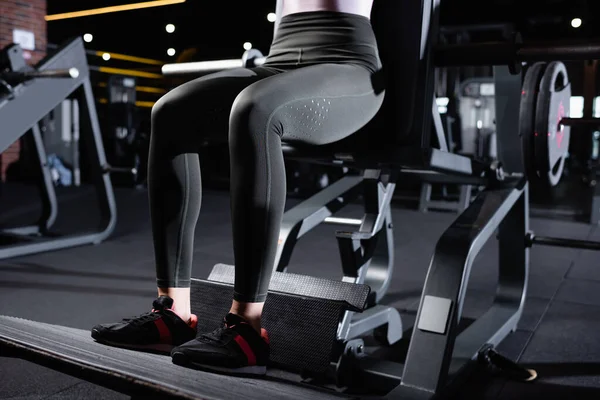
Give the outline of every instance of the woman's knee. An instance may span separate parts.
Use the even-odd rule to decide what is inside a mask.
[[[161,97],[153,106],[151,112],[151,145],[155,152],[159,152],[163,154],[168,151],[170,153],[174,151],[193,152],[197,150],[194,145],[197,141],[195,129],[196,130],[199,123],[197,114],[194,107],[202,107],[187,96],[185,91],[181,91],[176,88]]]
[[[174,115],[171,115],[178,109],[175,105],[176,99],[172,92],[169,92],[161,97],[153,106],[151,112],[151,119],[152,127],[154,128],[161,125],[166,121],[173,119]]]
[[[271,100],[259,86],[263,86],[255,84],[243,90],[236,98],[232,106],[229,122],[229,136],[230,146],[235,146],[237,143],[251,141],[258,143],[264,142],[265,135],[276,135],[281,136],[281,127],[275,114],[276,107]]]

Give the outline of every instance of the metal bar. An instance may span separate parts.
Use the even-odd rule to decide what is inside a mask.
[[[381,326],[388,325],[387,338],[389,345],[393,344],[402,339],[403,331],[401,317],[398,311],[394,308],[387,306],[377,305],[359,313],[352,314],[352,319],[345,332],[342,332],[338,339],[344,340],[348,340],[360,337],[368,333]]]
[[[425,182],[422,185],[420,194],[419,207],[419,211],[422,213],[426,213],[429,209],[429,205],[431,201],[432,189],[432,184]]]
[[[435,130],[437,137],[440,150],[448,152],[449,148],[447,143],[446,136],[437,104],[434,100],[432,103],[432,119],[434,124]]]
[[[394,261],[394,246],[392,217],[390,206],[395,188],[395,183],[389,181],[385,187],[381,180],[380,173],[375,171],[365,171],[365,182],[363,195],[365,202],[365,215],[359,232],[366,233],[370,238],[370,243],[361,243],[363,259],[362,264],[358,266],[361,270],[365,269],[362,279],[359,283],[364,283],[370,286],[377,303],[381,300],[387,291],[392,277]],[[353,272],[343,264],[345,276],[351,276],[345,272]],[[375,247],[369,255],[369,246],[373,243]]]
[[[498,285],[494,302],[498,304],[520,304],[520,309],[522,309],[527,289],[529,270],[529,246],[523,238],[529,231],[529,185],[525,184],[522,189],[522,195],[511,209],[498,228],[498,264],[499,268],[498,277]]]
[[[228,69],[241,68],[244,66],[244,61],[241,59],[235,59],[215,60],[194,62],[167,64],[163,65],[161,70],[163,75],[166,76],[193,74],[214,72]],[[254,65],[257,66],[263,65],[267,57],[259,57],[254,60]]]
[[[587,241],[583,240],[570,239],[566,238],[548,237],[533,236],[531,239],[531,243],[540,245],[560,247],[573,248],[591,250],[600,251],[600,242]]]
[[[460,190],[459,201],[458,199],[459,205],[459,211],[461,212],[465,210],[471,202],[472,198],[472,189],[473,191],[472,185],[461,185]]]
[[[347,218],[333,217],[326,217],[323,222],[331,224],[335,224],[353,226],[360,226],[362,223],[362,219]]]
[[[349,200],[358,194],[358,188],[363,179],[362,176],[344,176],[344,177],[287,211],[285,213],[282,220],[274,265],[277,271],[284,271],[288,264],[298,239],[346,205]]]
[[[369,233],[373,235],[377,233],[382,227],[384,222],[387,217],[386,212],[388,211],[395,189],[395,183],[391,182],[384,186],[378,179],[374,189],[376,202],[372,202],[371,206],[374,208],[369,209],[369,205],[366,200],[366,214],[361,227],[360,231]],[[367,196],[365,192],[364,196]]]
[[[517,324],[521,317],[527,292],[529,265],[529,248],[523,237],[529,228],[528,197],[528,187],[524,185],[522,196],[518,199],[500,224],[498,230],[498,243],[499,263],[498,286],[492,307],[461,333],[457,336],[451,361],[448,372],[449,378],[455,376],[467,365],[469,361],[475,359],[483,344],[498,345],[508,334],[516,329]]]
[[[39,231],[45,231],[49,230],[56,220],[58,211],[58,204],[51,173],[47,160],[47,157],[43,140],[38,122],[32,126],[32,130],[31,130],[40,166],[41,176],[39,187],[42,203],[42,213],[38,221]]]
[[[496,128],[497,134],[497,157],[505,171],[511,173],[524,173],[524,168],[522,155],[522,139],[514,132],[519,132],[519,127],[520,105],[522,93],[522,79],[521,74],[512,74],[506,66],[495,66],[493,69],[493,75],[495,90],[494,100]]]
[[[134,175],[138,173],[137,168],[133,167],[121,167],[105,166],[105,171],[111,173],[121,173],[132,174]]]
[[[362,176],[345,176],[308,199],[289,210],[284,214],[283,218],[282,225],[291,225],[302,224],[297,237],[299,238],[320,224],[325,218],[330,217],[342,207],[336,203],[340,197],[345,197],[347,193],[363,182]],[[345,199],[340,203],[346,204],[349,199]],[[335,202],[335,204],[330,203]]]
[[[89,78],[84,81],[82,94],[84,101],[81,109],[83,113],[87,118],[91,132],[91,137],[83,136],[80,139],[86,147],[88,157],[92,157],[90,161],[91,168],[97,190],[98,204],[100,208],[101,221],[99,231],[96,238],[93,243],[99,243],[109,237],[115,229],[117,220],[117,208],[112,185],[109,173],[105,172],[103,168],[107,163],[98,116],[94,100],[94,95]]]
[[[376,244],[365,274],[364,283],[370,286],[372,291],[375,295],[375,302],[378,303],[384,298],[388,290],[393,275],[395,254],[392,217],[390,205],[387,202],[380,212],[385,218],[384,225],[377,234]]]
[[[517,59],[524,61],[547,61],[560,59],[565,61],[570,60],[587,60],[600,58],[600,43],[587,42],[589,43],[573,43],[555,44],[551,43],[535,44],[526,44],[517,51]]]
[[[516,327],[522,313],[518,306],[511,304],[504,305],[500,304],[495,304],[466,329],[457,336],[454,346],[454,351],[450,365],[448,369],[448,375],[449,379],[456,378],[459,373],[470,361],[475,359],[484,344],[499,345]]]
[[[11,228],[0,230],[0,236],[10,237],[12,239],[18,241],[23,241],[32,240],[35,238],[24,238],[24,236],[33,235],[37,235],[41,234],[39,226],[24,226],[22,227]]]
[[[488,240],[493,237],[497,229],[515,208],[521,208],[526,181],[522,180],[504,188],[484,190],[444,233],[438,242],[427,276],[407,356],[401,384],[394,394],[401,394],[404,387],[418,388],[423,391],[433,394],[440,393],[448,383],[451,363],[456,369],[455,340],[472,265],[475,258]],[[472,358],[478,351],[473,348],[482,346],[489,340],[498,341],[514,328],[518,317],[508,317],[520,312],[520,302],[511,302],[504,306],[512,309],[507,312],[489,314],[494,321],[493,325],[480,323],[482,329],[472,333],[481,343],[471,343],[466,350]],[[522,299],[521,293],[516,289],[514,298]],[[464,357],[461,350],[456,356]],[[523,266],[514,266],[517,271]]]
[[[202,72],[210,72],[243,67],[243,63],[240,57],[239,59],[219,60],[210,61],[192,62],[184,63],[166,64],[162,66],[162,74],[166,76],[173,75],[192,74]]]
[[[81,186],[80,150],[79,146],[80,142],[80,115],[79,102],[76,98],[71,101],[71,118],[72,116],[71,125],[72,148],[73,166],[73,184],[77,187]]]
[[[575,126],[579,126],[593,128],[600,128],[600,118],[562,118],[559,124],[562,125],[574,127]]]
[[[551,60],[576,61],[581,60],[600,59],[600,42],[593,42],[581,43],[577,42],[565,43],[550,42],[546,43],[529,43],[521,44],[497,41],[499,42],[487,42],[460,44],[448,44],[436,46],[434,58],[436,66],[484,65],[504,65],[516,62],[553,61]]]
[[[42,78],[60,79],[63,78],[71,79],[75,79],[79,76],[79,72],[77,68],[65,68],[61,69],[40,71],[35,70],[31,71],[13,71],[1,72],[0,75],[2,78],[9,82],[17,82],[19,83],[35,79]]]
[[[431,96],[435,89],[435,67],[432,55],[436,45],[438,44],[439,30],[439,14],[440,0],[426,0],[423,2],[424,12],[422,13],[421,48],[421,56],[419,64],[419,69],[417,77],[418,83],[422,90],[417,90],[415,101],[416,106],[422,110],[432,110],[435,104],[433,96]],[[416,112],[413,118],[413,127],[411,134],[414,144],[420,143],[421,147],[426,148],[430,147],[431,130],[433,115],[431,112],[424,111],[420,112]]]
[[[365,213],[360,227],[357,233],[365,237],[361,239],[352,237],[352,233],[337,232],[337,236],[340,256],[344,275],[343,281],[369,285],[377,305],[386,293],[392,278],[394,263],[393,228],[390,204],[396,184],[391,181],[383,186],[381,170],[365,170],[364,175],[363,194]],[[355,317],[353,312],[346,310],[338,329],[338,337],[348,337],[352,323],[369,316]],[[371,319],[368,325],[373,329],[388,323],[393,329],[397,327],[394,321],[390,321],[388,316],[385,320],[379,319]]]

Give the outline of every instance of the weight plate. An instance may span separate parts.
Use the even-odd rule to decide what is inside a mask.
[[[538,89],[547,64],[543,62],[539,62],[533,64],[528,68],[523,81],[522,92],[520,106],[519,134],[522,142],[522,153],[524,169],[525,173],[529,180],[537,180],[537,174],[534,151],[535,119],[538,93]]]
[[[553,187],[558,184],[562,176],[566,159],[568,155],[570,136],[570,127],[559,124],[562,118],[569,117],[570,109],[571,88],[566,68],[562,62],[550,62],[547,67],[541,81],[537,98],[534,141],[534,151],[537,174],[540,180],[545,186]]]

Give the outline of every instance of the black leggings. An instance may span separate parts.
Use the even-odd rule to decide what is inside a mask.
[[[229,141],[231,197],[235,267],[235,299],[244,302],[261,302],[265,300],[273,268],[286,195],[286,179],[281,141],[321,145],[341,140],[361,128],[371,120],[381,106],[383,94],[375,91],[372,82],[373,73],[380,67],[375,39],[368,19],[355,15],[331,12],[313,12],[288,15],[282,19],[265,64],[257,68],[228,70],[195,79],[172,90],[158,101],[152,111],[152,128],[148,176],[151,215],[156,261],[157,283],[160,288],[190,286],[194,232],[201,206],[201,173],[198,153],[204,140]]]

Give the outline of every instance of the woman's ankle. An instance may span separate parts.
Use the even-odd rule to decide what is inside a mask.
[[[234,300],[230,309],[230,313],[237,315],[245,319],[257,332],[261,333],[261,319],[264,303],[251,303],[239,302]]]
[[[188,324],[190,324],[191,320],[191,312],[178,312],[177,310],[173,309],[173,312],[178,316],[185,322]]]
[[[180,317],[185,323],[189,322],[191,317],[190,294],[190,288],[158,288],[158,296],[166,296],[170,297],[173,301],[173,305],[171,309],[174,313]]]

